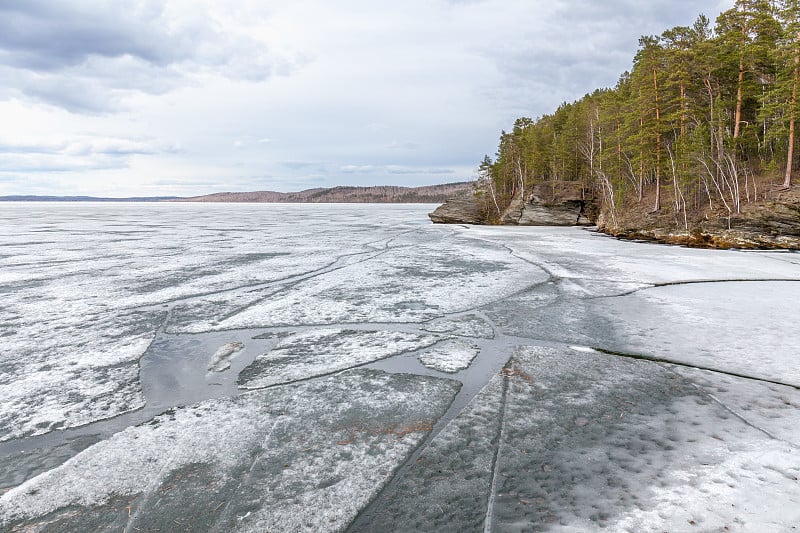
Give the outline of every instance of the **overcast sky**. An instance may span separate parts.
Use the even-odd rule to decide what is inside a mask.
[[[598,87],[613,86],[621,73],[630,68],[639,36],[690,23],[702,12],[712,19],[733,0],[288,0],[169,0],[0,0],[0,194],[179,195],[194,195],[222,191],[293,190],[340,185],[422,185],[471,179],[482,155],[495,153],[499,133],[520,116],[537,117]]]

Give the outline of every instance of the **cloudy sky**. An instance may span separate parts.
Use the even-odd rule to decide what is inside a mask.
[[[620,74],[629,68],[640,35],[658,33],[671,26],[691,24],[700,12],[713,19],[734,0],[348,0],[0,0],[0,194],[181,195],[258,190],[290,191],[322,186],[391,184],[413,186],[470,179],[484,153],[494,154],[499,133],[520,116],[536,117],[595,88],[614,85]]]

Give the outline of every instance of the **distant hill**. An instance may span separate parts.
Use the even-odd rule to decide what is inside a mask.
[[[266,203],[441,203],[451,198],[472,192],[472,182],[459,182],[446,184],[418,187],[383,186],[361,187],[342,186],[331,188],[317,188],[296,192],[284,193],[269,191],[243,192],[226,192],[188,198],[180,198],[172,201],[185,202],[237,202]]]
[[[10,196],[0,196],[0,201],[25,201],[48,202],[156,202],[173,200],[179,198],[175,196],[151,197],[137,197],[115,198],[84,196],[47,196],[25,195],[12,195]]]

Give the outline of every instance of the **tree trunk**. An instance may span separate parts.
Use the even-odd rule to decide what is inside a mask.
[[[787,163],[783,187],[788,188],[792,186],[792,171],[794,155],[794,145],[795,131],[797,96],[798,83],[800,80],[800,55],[795,55],[794,61],[794,65],[792,92],[790,103],[790,111],[789,132],[787,156]],[[800,45],[800,35],[798,35],[798,42]]]
[[[680,103],[681,107],[680,126],[680,131],[681,139],[684,139],[686,135],[687,111],[686,93],[686,89],[685,82],[681,80],[680,87]]]
[[[617,118],[616,127],[617,149],[617,173],[620,178],[623,172],[622,167],[622,154],[621,131],[621,121]]]
[[[735,113],[735,120],[733,136],[734,140],[738,138],[740,133],[740,128],[742,113],[743,91],[743,85],[745,69],[744,54],[744,49],[746,37],[746,26],[744,22],[742,22],[742,47],[740,51],[740,57],[738,73],[737,90],[737,97]]]
[[[735,113],[735,120],[733,136],[734,140],[738,138],[740,134],[740,129],[742,110],[743,90],[744,68],[744,63],[743,58],[740,59],[738,80],[737,85],[737,97]]]
[[[642,202],[643,198],[644,176],[644,169],[645,165],[644,160],[645,147],[644,126],[644,121],[643,112],[640,111],[640,117],[639,124],[640,128],[639,132],[640,140],[639,175],[638,198],[638,202]],[[640,87],[639,94],[640,101],[642,98],[642,91]]]
[[[714,122],[714,96],[712,86],[708,77],[704,79],[704,80],[709,98],[709,147],[712,153],[715,149],[714,140],[713,126]]]
[[[656,189],[654,211],[659,211],[661,204],[661,148],[661,136],[660,109],[657,74],[657,69],[653,68],[653,79],[655,94],[656,129],[656,166],[655,170],[656,180]]]

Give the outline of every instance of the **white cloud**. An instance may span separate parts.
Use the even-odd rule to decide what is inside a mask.
[[[264,43],[235,28],[221,28],[202,4],[183,2],[162,3],[151,0],[120,0],[115,2],[54,0],[28,0],[24,2],[0,3],[0,62],[6,83],[3,90],[6,96],[28,98],[79,113],[99,113],[119,110],[128,95],[138,92],[160,95],[181,86],[197,83],[196,77],[209,73],[237,79],[263,82],[276,72],[291,73],[293,66],[289,59],[272,56]]]
[[[6,81],[0,89],[0,146],[0,195],[40,190],[48,178],[59,192],[126,196],[145,194],[200,194],[222,190],[292,190],[320,186],[372,184],[418,185],[467,179],[484,154],[494,152],[499,133],[521,115],[538,116],[599,86],[610,85],[629,67],[640,35],[691,22],[702,11],[711,18],[732,3],[715,0],[611,0],[600,3],[588,0],[414,0],[395,2],[297,0],[290,2],[251,0],[151,0],[29,0],[0,3],[0,77]],[[56,147],[50,152],[25,151],[36,146]]]

